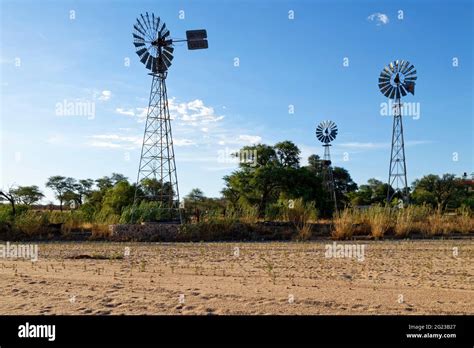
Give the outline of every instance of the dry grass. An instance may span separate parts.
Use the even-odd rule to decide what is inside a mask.
[[[368,213],[369,222],[371,230],[371,234],[375,239],[379,239],[383,238],[385,234],[391,226],[391,222],[390,213],[387,208],[378,207],[374,207],[374,209],[371,209]]]
[[[348,239],[352,237],[354,230],[354,216],[355,212],[351,209],[346,209],[334,219],[334,228],[332,234],[332,238],[339,240],[344,239]]]

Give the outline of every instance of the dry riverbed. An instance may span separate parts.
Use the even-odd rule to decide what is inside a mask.
[[[360,246],[351,254],[331,253],[329,258],[325,245],[333,245],[331,241],[299,243],[288,242],[270,243],[191,243],[169,244],[139,243],[39,243],[37,261],[7,258],[0,259],[0,314],[203,314],[474,314],[474,244],[472,240],[418,240],[414,241],[341,242],[336,245]],[[361,244],[365,246],[361,256]]]

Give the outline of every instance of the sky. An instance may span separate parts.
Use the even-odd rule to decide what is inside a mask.
[[[388,100],[378,90],[378,77],[384,66],[396,59],[405,59],[414,64],[418,75],[414,96],[409,95],[401,100],[413,109],[403,117],[408,183],[424,175],[450,173],[458,175],[474,173],[473,99],[473,2],[468,0],[434,1],[302,1],[233,1],[229,0],[153,1],[24,1],[0,0],[1,24],[0,78],[1,82],[0,131],[0,187],[7,188],[13,185],[38,185],[46,195],[44,202],[53,200],[53,193],[44,187],[47,178],[56,175],[95,179],[116,172],[136,180],[151,78],[136,54],[132,42],[132,27],[138,15],[147,11],[162,17],[175,40],[184,38],[186,29],[207,29],[209,50],[188,51],[184,43],[176,43],[174,60],[166,79],[171,113],[179,188],[182,196],[197,186],[208,196],[218,197],[224,184],[222,177],[239,168],[229,154],[245,145],[260,143],[271,144],[290,139],[301,149],[301,163],[306,165],[309,154],[323,154],[323,148],[315,136],[315,128],[322,120],[334,120],[340,130],[331,147],[333,165],[345,167],[357,183],[362,184],[372,177],[387,182],[393,117],[383,112]],[[88,110],[77,110],[71,116],[63,111],[64,105],[88,105]]]

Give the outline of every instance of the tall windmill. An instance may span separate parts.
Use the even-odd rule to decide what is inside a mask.
[[[151,201],[160,202],[167,213],[165,219],[174,220],[181,220],[181,213],[179,207],[179,193],[171,126],[166,85],[167,73],[173,59],[174,43],[186,41],[190,50],[208,48],[207,35],[206,30],[192,30],[186,32],[187,40],[176,40],[170,38],[170,32],[163,21],[152,13],[149,15],[147,11],[145,15],[141,14],[134,25],[133,42],[140,60],[150,72],[152,80],[145,127],[136,187],[133,211],[141,198]]]
[[[416,70],[412,64],[404,60],[397,60],[392,62],[382,70],[379,79],[379,87],[381,92],[387,97],[394,100],[393,109],[394,118],[393,123],[391,152],[387,196],[387,203],[390,203],[396,193],[400,193],[405,204],[408,203],[408,194],[407,175],[405,153],[402,117],[402,105],[401,98],[410,93],[414,95],[415,90]]]
[[[337,203],[334,184],[334,180],[333,173],[331,165],[330,150],[329,150],[331,145],[330,142],[334,140],[338,132],[338,128],[334,122],[327,120],[329,121],[324,121],[319,124],[316,129],[316,135],[317,139],[323,143],[324,151],[324,155],[322,163],[323,183],[327,190],[329,194],[330,200],[334,203],[336,215],[337,213]]]

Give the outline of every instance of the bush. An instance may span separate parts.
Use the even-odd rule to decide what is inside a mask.
[[[383,237],[390,227],[391,223],[390,214],[390,208],[384,208],[379,206],[375,206],[370,208],[367,213],[371,231],[371,235],[376,239],[384,238]]]
[[[354,215],[356,215],[355,211],[351,209],[346,209],[340,213],[334,220],[334,228],[332,232],[332,238],[338,240],[351,238],[353,234],[354,230]]]

